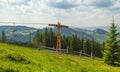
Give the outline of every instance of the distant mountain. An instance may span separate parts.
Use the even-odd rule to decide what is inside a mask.
[[[93,31],[94,33],[103,34],[108,34],[108,32],[102,29],[98,29],[100,28],[96,29]]]
[[[109,32],[109,26],[97,26],[95,27],[83,27],[82,29],[90,30],[101,29],[105,30],[105,31]],[[120,26],[117,26],[117,29],[120,33]]]
[[[12,26],[0,26],[0,38],[2,34],[1,35],[2,31],[6,31],[5,32],[7,36],[7,39],[10,40],[24,42],[28,42],[29,40],[29,33],[31,32],[32,33],[32,37],[33,37],[38,29],[30,27],[22,26],[16,26],[15,28]],[[89,30],[77,28],[61,28],[61,35],[64,35],[69,36],[73,34],[75,34],[79,37],[86,37],[90,39],[94,39],[93,38],[98,41],[101,42],[102,42],[108,38],[107,34],[109,33],[106,31],[106,30],[98,28],[93,30]],[[56,34],[57,32],[57,27],[53,28],[53,30]],[[44,32],[45,30],[45,28],[41,29],[40,30],[39,28],[40,32]],[[13,33],[14,28],[16,31]],[[49,31],[49,28],[48,29]]]
[[[14,26],[16,27],[12,26],[0,26],[0,38],[2,34],[2,31],[5,31],[6,35],[8,40],[18,41],[23,42],[27,42],[29,39],[28,34],[29,36],[30,31],[32,33],[36,31],[38,29],[35,28],[23,26]],[[12,31],[16,30],[15,31],[15,32]],[[33,34],[32,35],[33,37]]]
[[[16,27],[12,26],[0,26],[0,31],[4,31],[2,30],[7,31],[11,31],[15,29],[19,31],[29,30],[33,30],[37,28],[28,27],[24,26],[14,26]]]
[[[83,32],[84,36],[82,37],[88,37],[86,38],[93,39],[94,38],[96,40],[101,43],[101,42],[105,41],[108,37],[108,32],[102,29],[98,29],[100,28],[92,30],[88,30],[76,28],[77,29],[73,29],[76,30],[78,32],[79,30],[79,34],[81,32]]]
[[[0,35],[1,37],[1,32],[4,31],[8,34],[9,33],[10,33],[14,30],[16,30],[16,32],[28,31],[32,30],[36,30],[36,28],[29,27],[23,26],[14,26],[16,27],[12,26],[0,26]]]

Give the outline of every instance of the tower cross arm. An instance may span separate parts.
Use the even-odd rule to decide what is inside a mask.
[[[68,26],[64,25],[60,25],[60,27],[68,28]]]
[[[50,26],[56,26],[57,27],[59,25],[55,24],[47,24]]]
[[[59,24],[49,24],[49,26],[54,26],[58,27],[58,26],[66,28],[68,28],[68,26]]]

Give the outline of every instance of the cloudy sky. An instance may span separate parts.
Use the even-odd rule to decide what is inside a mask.
[[[65,25],[77,27],[84,27],[105,26],[110,26],[111,20],[113,15],[115,19],[117,25],[120,25],[120,0],[0,0],[0,22],[24,22],[31,23],[29,22],[36,23],[57,23],[59,21],[63,24]],[[35,24],[34,26],[36,26]]]

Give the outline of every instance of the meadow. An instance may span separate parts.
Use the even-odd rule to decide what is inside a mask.
[[[35,48],[30,48],[24,47],[13,45],[6,44],[2,43],[0,43],[0,72],[120,72],[120,67],[116,67],[110,66],[104,63],[102,59],[96,58],[92,59],[87,57],[82,57],[70,55],[51,52],[52,51],[42,50],[38,50]]]

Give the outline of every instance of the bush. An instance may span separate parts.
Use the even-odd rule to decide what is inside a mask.
[[[8,59],[16,62],[21,62],[22,63],[29,64],[30,62],[27,57],[23,56],[22,55],[13,53],[14,54],[8,54],[7,57]]]
[[[0,72],[19,72],[17,69],[16,71],[14,70],[9,68],[5,69],[0,67]]]

